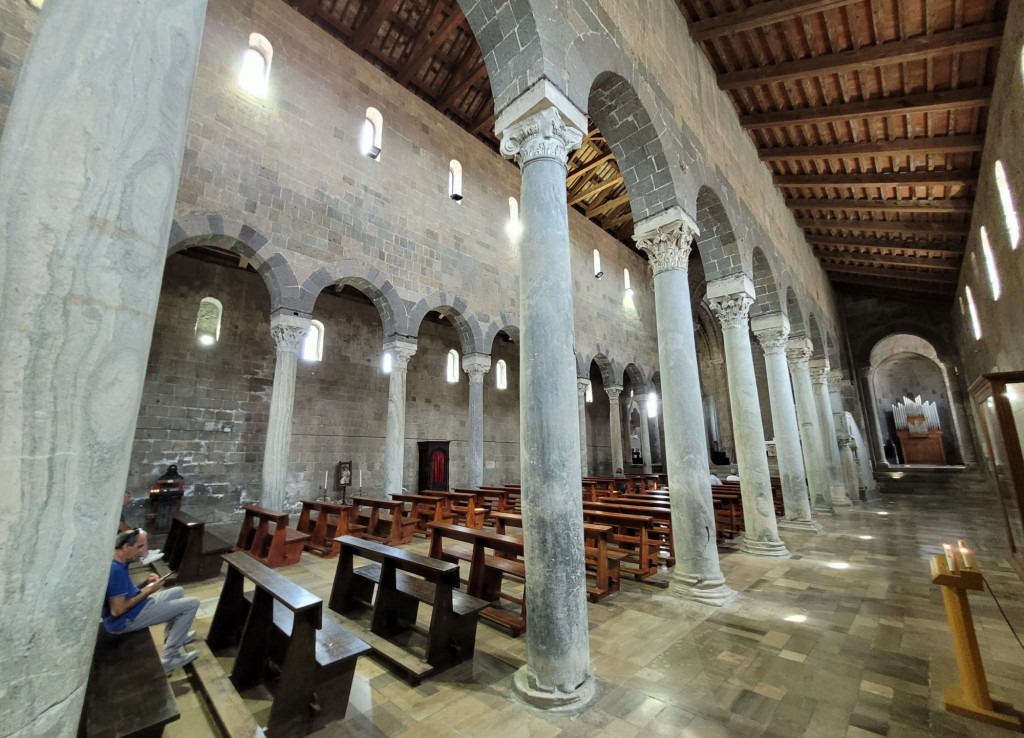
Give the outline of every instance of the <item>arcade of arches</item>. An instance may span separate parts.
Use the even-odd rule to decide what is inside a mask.
[[[236,531],[245,504],[294,511],[301,500],[320,497],[339,460],[351,461],[351,491],[379,498],[419,488],[422,441],[446,441],[449,487],[520,483],[527,572],[528,630],[518,641],[482,625],[472,666],[412,689],[370,660],[360,661],[349,717],[322,735],[636,735],[984,735],[980,725],[942,710],[942,686],[958,680],[937,592],[928,581],[928,558],[945,539],[968,538],[1019,623],[1024,467],[1019,439],[1024,355],[1016,328],[1024,292],[1024,268],[999,196],[980,195],[1008,181],[1018,203],[1024,200],[1024,157],[1011,129],[1020,121],[1024,7],[1009,4],[982,165],[1006,173],[996,184],[980,178],[974,218],[997,234],[1001,293],[989,291],[992,272],[965,258],[955,296],[839,287],[823,267],[673,3],[531,2],[461,2],[483,61],[458,79],[450,99],[488,79],[495,112],[472,132],[454,113],[441,111],[360,53],[280,0],[167,0],[152,4],[6,0],[0,8],[0,168],[1,453],[6,483],[0,497],[0,736],[72,736],[82,708],[111,542],[125,487],[132,493],[128,522],[144,523],[149,485],[172,463],[186,479],[185,511]],[[666,479],[676,559],[649,582],[629,582],[600,604],[586,602],[580,479],[619,472]],[[993,692],[1021,703],[1024,661],[994,609],[979,599],[977,617]],[[740,477],[744,535],[716,543],[711,474]],[[622,192],[600,202],[573,193],[574,179],[614,159]],[[918,463],[914,423],[918,397],[941,460]],[[294,571],[319,595],[334,565],[306,555]],[[208,627],[220,579],[194,590],[204,601],[196,627]],[[251,90],[238,87],[242,58],[263,58]],[[571,165],[586,146],[606,146],[601,162]],[[966,253],[992,249],[969,237]],[[452,51],[439,37],[430,54]]]

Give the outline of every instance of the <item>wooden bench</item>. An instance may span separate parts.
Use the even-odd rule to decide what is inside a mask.
[[[268,733],[276,738],[305,735],[345,715],[358,656],[370,652],[369,646],[333,621],[323,619],[321,599],[241,552],[224,555],[228,571],[206,643],[215,653],[237,645],[237,653],[230,677],[237,690],[244,690],[267,681],[273,662],[279,675],[267,725]],[[255,584],[251,605],[244,593],[245,579]]]
[[[658,543],[662,562],[667,566],[675,566],[674,545],[671,510],[670,504],[649,500],[644,496],[632,496],[624,495],[617,497],[601,497],[597,503],[584,503],[584,507],[589,509],[640,515],[648,515],[652,517],[654,523],[648,537],[653,541]]]
[[[457,564],[441,561],[372,541],[343,536],[338,539],[341,552],[329,601],[330,608],[343,615],[372,606],[370,632],[391,642],[407,642],[411,633],[421,633],[416,624],[420,602],[432,607],[423,660],[432,667],[432,674],[473,658],[478,617],[488,603],[459,590],[459,569]],[[415,685],[427,673],[406,671],[403,661],[388,659],[388,651],[374,650],[405,671]],[[354,568],[355,555],[374,563]]]
[[[481,487],[477,489],[459,488],[453,488],[452,491],[455,492],[474,495],[476,507],[482,507],[486,508],[489,514],[495,512],[511,512],[510,500],[510,496],[514,496],[511,489],[505,488],[489,488]]]
[[[430,490],[424,490],[422,494],[438,497],[444,497],[448,499],[452,515],[455,523],[472,528],[482,528],[485,524],[488,511],[486,507],[480,505],[476,491]]]
[[[737,491],[726,491],[717,486],[712,488],[712,499],[716,506],[716,511],[721,510],[720,514],[716,514],[716,526],[721,521],[722,527],[718,530],[724,538],[733,538],[745,531],[741,494]]]
[[[365,537],[369,539],[379,541],[392,546],[396,546],[412,542],[417,520],[406,514],[403,502],[395,500],[354,496],[350,499],[358,511],[357,521],[366,527]],[[361,508],[369,508],[369,512],[363,513]]]
[[[466,582],[468,593],[491,604],[479,613],[482,617],[509,629],[513,637],[518,637],[526,628],[526,599],[502,590],[503,577],[508,575],[525,583],[526,572],[523,557],[523,542],[521,537],[504,535],[485,530],[456,525],[434,524],[429,555],[433,558],[452,562],[467,561],[470,565],[469,578]],[[518,613],[507,610],[500,605],[501,600],[506,600],[518,606]],[[444,545],[445,538],[470,545]]]
[[[81,738],[119,738],[123,736],[162,736],[166,724],[178,719],[180,715],[173,693],[149,629],[120,634],[109,634],[100,626],[89,674],[78,733]]]
[[[164,545],[164,561],[177,574],[176,585],[215,577],[220,574],[222,560],[221,555],[234,549],[230,543],[205,530],[205,523],[182,511],[177,511],[172,514],[170,530]]]
[[[433,522],[444,523],[453,523],[454,519],[448,498],[427,495],[411,494],[391,494],[391,499],[411,505],[407,515],[415,520],[415,531],[429,537],[430,530],[429,524]]]
[[[310,535],[288,527],[289,514],[270,510],[256,506],[246,506],[243,521],[235,548],[248,554],[267,566],[274,568],[298,563],[306,541],[310,540]]]
[[[624,571],[633,574],[634,578],[640,582],[658,572],[660,544],[658,540],[653,518],[649,515],[641,515],[589,509],[584,507],[583,514],[585,522],[607,525],[614,527],[613,539],[617,547],[629,555],[621,560],[620,568]]]
[[[365,534],[365,526],[356,524],[354,506],[331,501],[301,500],[302,508],[296,528],[299,532],[309,534],[311,538],[303,544],[306,549],[319,554],[324,558],[330,558],[337,555],[338,551],[334,539],[343,535],[351,535],[359,537]]]

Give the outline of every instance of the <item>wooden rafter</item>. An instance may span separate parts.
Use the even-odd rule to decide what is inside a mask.
[[[790,198],[785,201],[790,209],[844,210],[854,212],[891,212],[912,214],[921,213],[939,214],[954,213],[970,213],[974,204],[968,200],[937,199],[927,200],[912,199],[905,200],[855,199],[836,199],[816,198],[812,199]]]
[[[596,159],[581,166],[569,172],[567,176],[567,182],[573,182],[581,176],[590,172],[604,164],[614,160],[614,155],[610,152],[600,156]]]
[[[970,153],[981,151],[984,145],[984,137],[980,135],[962,135],[957,136],[927,137],[889,141],[869,141],[853,143],[841,143],[812,146],[800,146],[768,148],[759,150],[758,154],[761,161],[792,161],[870,156],[881,156],[886,157],[919,154],[937,154]]]
[[[594,207],[587,209],[586,214],[588,218],[597,217],[609,212],[629,202],[629,195],[627,193],[601,203],[595,204]],[[618,179],[621,181],[621,174]]]
[[[572,195],[568,201],[568,205],[571,206],[578,204],[590,198],[594,195],[616,186],[624,180],[621,173],[616,176],[597,183],[574,195]]]
[[[775,182],[778,186],[789,187],[889,187],[974,185],[979,177],[976,170],[963,171],[951,170],[934,170],[900,173],[831,173],[788,175],[774,175]]]
[[[797,225],[805,229],[820,229],[893,233],[916,236],[944,236],[959,237],[966,236],[969,232],[969,226],[965,224],[944,223],[936,222],[910,222],[870,220],[809,219],[802,218],[797,220]]]
[[[904,240],[866,239],[862,238],[825,236],[811,234],[806,236],[807,241],[813,246],[831,246],[864,252],[885,253],[901,252],[929,253],[941,258],[956,258],[962,256],[964,248],[959,248],[954,244],[943,242]]]
[[[459,74],[453,76],[439,98],[436,104],[439,109],[447,110],[458,97],[463,94],[473,85],[485,77],[487,73],[485,63],[481,58],[475,67],[464,66]]]
[[[352,37],[351,45],[354,50],[360,53],[375,39],[381,27],[396,4],[396,0],[378,0],[374,9],[367,17],[362,25]]]
[[[457,8],[438,2],[434,7],[430,18],[424,26],[425,30],[432,27],[438,15],[446,8],[449,12],[448,18],[444,22],[429,38],[423,37],[417,39],[411,53],[397,77],[397,81],[404,85],[417,74],[425,62],[436,53],[465,19]]]
[[[875,278],[838,272],[832,272],[829,277],[834,283],[855,285],[861,288],[866,287],[876,288],[876,294],[891,295],[894,290],[916,293],[917,298],[932,299],[938,302],[948,302],[948,297],[955,289],[955,283],[941,285],[922,283],[905,283],[891,277]],[[943,294],[941,298],[936,296],[937,291]]]
[[[690,27],[691,35],[695,41],[701,42],[724,35],[749,31],[783,21],[852,4],[860,0],[776,0],[695,22]]]
[[[818,254],[819,260],[824,264],[830,264],[838,266],[842,266],[852,262],[852,266],[868,266],[872,264],[879,264],[908,267],[917,269],[951,271],[959,272],[961,267],[959,263],[930,262],[912,258],[884,255],[846,255],[827,252]]]
[[[956,281],[958,274],[940,274],[909,271],[905,268],[890,268],[879,265],[877,268],[856,266],[842,266],[830,264],[822,264],[829,273],[839,272],[854,275],[879,277],[883,276],[912,281],[939,283],[951,283]]]

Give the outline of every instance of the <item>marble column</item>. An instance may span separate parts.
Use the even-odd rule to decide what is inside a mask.
[[[830,493],[833,506],[848,506],[852,504],[846,490],[837,440],[835,423],[828,389],[829,363],[827,357],[813,357],[809,362],[809,373],[815,396],[823,442],[823,452],[829,474]]]
[[[878,465],[888,466],[889,463],[885,455],[884,444],[886,437],[883,433],[878,411],[873,379],[873,370],[871,366],[859,368],[859,374],[868,417],[868,422],[874,427],[874,433],[868,433],[871,440],[873,452]]]
[[[276,359],[269,413],[262,471],[262,482],[261,505],[272,510],[283,510],[286,498],[286,479],[291,437],[297,362],[302,343],[310,325],[310,318],[293,314],[289,312],[272,315],[270,331],[276,346]]]
[[[392,367],[389,379],[389,387],[384,456],[384,496],[402,493],[404,477],[406,390],[408,367],[409,362],[416,352],[416,342],[407,338],[394,337],[384,343],[383,349],[392,356]]]
[[[752,329],[764,352],[766,373],[777,454],[777,459],[785,510],[784,520],[779,521],[779,527],[795,530],[805,530],[820,533],[823,529],[812,517],[804,462],[801,449],[796,411],[785,352],[790,330],[788,319],[781,312],[754,317],[751,322]]]
[[[847,383],[840,372],[830,373],[828,380],[828,392],[839,457],[840,472],[847,499],[851,501],[860,499],[860,487],[850,444],[850,435],[842,395],[842,387]]]
[[[619,400],[623,387],[614,385],[604,388],[609,399],[609,418],[612,470],[613,474],[620,470],[624,470],[621,418],[621,409]]]
[[[699,231],[692,219],[676,206],[637,224],[634,238],[639,249],[647,253],[654,275],[655,301],[662,397],[661,402],[665,435],[665,468],[668,473],[676,563],[671,586],[673,593],[705,604],[724,605],[736,595],[726,584],[719,564],[708,460],[708,449],[703,420],[688,278],[688,262],[693,240]]]
[[[641,451],[643,470],[643,474],[652,474],[650,423],[647,406],[647,395],[638,395],[636,398],[639,406],[640,418]]]
[[[479,488],[483,481],[484,456],[483,449],[483,380],[492,365],[490,355],[473,353],[463,356],[462,366],[469,379],[468,437],[467,441],[468,455],[468,469],[467,484],[470,489]]]
[[[0,453],[5,480],[0,492],[3,526],[0,550],[0,736],[75,736],[83,703],[119,510],[136,426],[185,143],[190,99],[207,0],[169,0],[159,3],[49,3],[40,13],[9,109],[0,146],[0,392]]]
[[[830,483],[828,463],[824,455],[821,430],[808,368],[808,363],[813,353],[810,340],[803,336],[788,339],[786,352],[789,365],[800,432],[801,444],[809,491],[815,511],[830,514],[834,512],[830,492]]]
[[[544,708],[581,707],[594,696],[595,682],[590,665],[580,467],[581,456],[573,314],[573,294],[565,178],[569,153],[579,146],[588,121],[548,80],[542,80],[503,110],[495,126],[501,137],[501,154],[515,159],[522,171],[520,208],[523,228],[520,252],[520,382],[520,435],[523,524],[527,578],[525,595],[530,621],[526,636],[526,663],[514,676],[515,689],[524,700]]]
[[[745,532],[739,549],[747,553],[762,556],[788,556],[789,552],[779,537],[772,496],[770,474],[749,336],[749,310],[756,298],[752,279],[741,273],[711,281],[707,286],[707,298],[722,326],[726,359],[726,367],[738,468],[741,486]]]
[[[852,488],[853,492],[850,496],[851,500],[861,500],[859,478],[858,471],[852,448],[852,438],[848,435],[840,435],[837,440],[839,445],[840,455],[844,477],[848,490]]]
[[[590,379],[577,378],[578,411],[580,432],[580,452],[581,472],[582,476],[588,476],[588,448],[586,414],[586,395],[591,385]]]

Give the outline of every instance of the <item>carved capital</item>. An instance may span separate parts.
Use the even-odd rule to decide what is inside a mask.
[[[633,237],[639,249],[647,254],[655,277],[662,272],[673,270],[687,271],[689,258],[694,238],[699,234],[699,230],[694,222],[686,217],[670,221],[654,229],[636,233]]]
[[[591,383],[589,379],[577,378],[577,386],[578,394],[581,399],[584,398],[587,392],[591,388]]]
[[[412,341],[403,339],[396,339],[385,342],[384,347],[384,351],[388,352],[392,358],[392,373],[397,372],[406,372],[408,368],[408,364],[411,358],[415,355],[417,347],[416,343]]]
[[[710,306],[718,318],[724,328],[744,328],[748,327],[749,311],[754,301],[753,297],[744,291],[735,293],[709,298]]]
[[[468,376],[470,383],[482,383],[485,375],[491,367],[491,356],[484,354],[475,353],[465,355],[462,360],[462,367]]]
[[[829,368],[826,366],[810,366],[809,371],[810,377],[813,384],[827,385],[829,374]]]
[[[306,334],[311,324],[310,319],[299,316],[282,314],[272,316],[270,329],[271,335],[275,343],[278,353],[293,353],[298,354]]]
[[[614,385],[605,388],[606,393],[613,404],[617,402],[619,399],[623,390],[622,386],[614,386]]]
[[[765,355],[775,355],[785,353],[787,349],[789,332],[788,328],[779,327],[755,331],[755,336],[760,344]]]
[[[807,369],[810,360],[813,354],[813,350],[810,345],[810,342],[804,337],[789,338],[786,349],[787,359],[791,367],[795,369]]]
[[[503,131],[500,150],[504,157],[514,159],[521,168],[532,161],[543,158],[555,160],[565,167],[569,154],[580,146],[584,135],[579,129],[566,125],[556,108],[548,107],[540,110]]]

